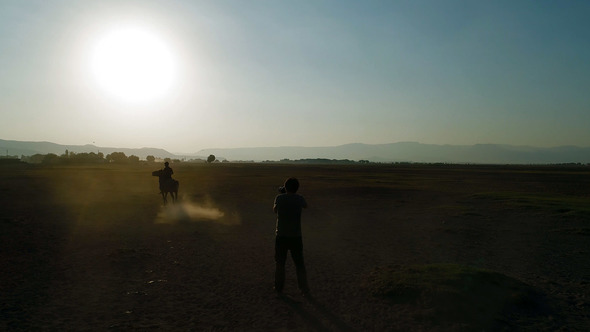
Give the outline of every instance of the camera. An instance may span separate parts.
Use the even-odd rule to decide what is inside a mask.
[[[283,186],[282,186],[278,188],[278,192],[282,194],[286,193],[286,188]]]

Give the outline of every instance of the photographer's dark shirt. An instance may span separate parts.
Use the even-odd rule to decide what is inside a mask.
[[[275,197],[274,205],[275,205],[277,214],[276,231],[276,236],[287,237],[302,237],[301,226],[301,214],[302,208],[306,208],[307,204],[303,196],[291,193],[284,193],[286,194],[281,194]]]

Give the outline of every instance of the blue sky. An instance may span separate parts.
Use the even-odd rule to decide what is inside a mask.
[[[5,139],[125,147],[161,147],[173,152],[194,152],[206,148],[274,146],[330,146],[356,142],[373,144],[412,141],[433,144],[467,144],[489,143],[540,146],[578,145],[590,146],[590,23],[590,3],[581,1],[168,1],[1,1],[0,6],[0,138]],[[162,97],[133,102],[118,99],[100,87],[89,69],[95,46],[108,31],[115,31],[122,26],[135,26],[156,36],[173,56],[176,70],[173,83]]]

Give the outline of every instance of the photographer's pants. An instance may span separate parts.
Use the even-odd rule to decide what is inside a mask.
[[[288,251],[290,251],[296,270],[298,286],[301,291],[306,293],[309,291],[308,287],[306,271],[303,256],[303,246],[301,237],[283,237],[277,236],[275,240],[275,260],[276,264],[275,279],[275,290],[280,293],[283,289],[285,280],[285,265]]]

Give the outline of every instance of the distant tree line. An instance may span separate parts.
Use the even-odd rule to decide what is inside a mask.
[[[21,161],[38,164],[102,164],[106,163],[127,164],[135,164],[140,162],[140,157],[133,155],[128,156],[123,152],[115,152],[105,155],[101,152],[96,153],[92,152],[88,153],[84,152],[80,153],[76,153],[66,150],[64,154],[60,155],[57,155],[53,153],[45,154],[37,154],[30,156],[21,156]],[[156,162],[156,157],[152,156],[146,156],[146,162]],[[181,162],[177,159],[173,160],[169,158],[165,158],[164,161],[173,162]]]
[[[283,159],[277,162],[275,161],[265,161],[268,163],[285,163],[308,164],[358,164],[356,163],[367,164],[371,162],[367,160],[361,160],[357,161],[346,159],[338,159],[316,158],[311,158],[309,159],[296,159],[298,160]]]
[[[53,153],[45,154],[37,154],[29,156],[21,156],[19,161],[35,164],[60,164],[64,165],[71,164],[136,164],[142,162],[152,163],[161,162],[181,163],[181,159],[161,158],[150,155],[147,156],[143,162],[138,156],[132,155],[128,156],[123,152],[113,152],[105,156],[104,153],[85,152],[77,153],[66,150],[64,154],[58,155]],[[308,159],[298,159],[294,160],[288,159],[283,159],[279,161],[273,160],[261,161],[264,163],[280,163],[303,164],[366,164],[373,163],[368,160],[330,159],[324,158],[312,158]],[[183,159],[182,162],[195,163],[230,163],[228,159],[219,160],[215,155],[211,154],[205,159]],[[250,160],[237,160],[232,163],[256,163],[256,161]],[[3,158],[19,160],[18,156],[7,156]]]

